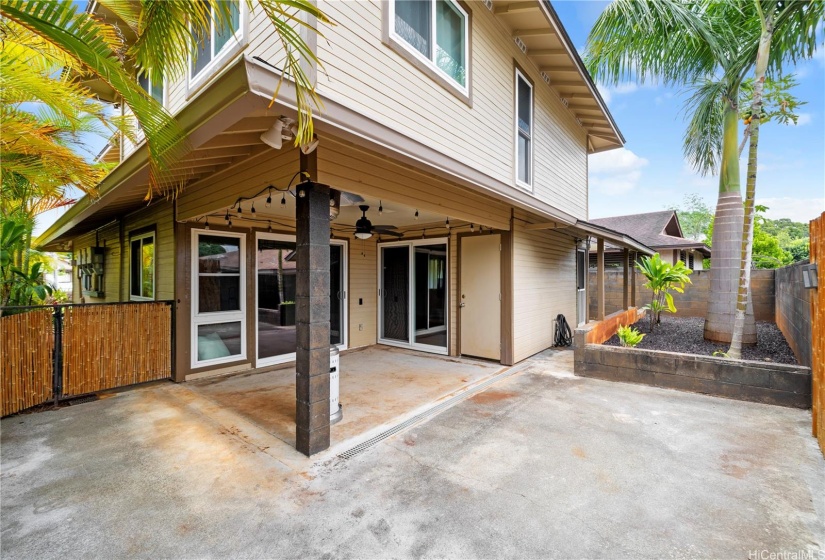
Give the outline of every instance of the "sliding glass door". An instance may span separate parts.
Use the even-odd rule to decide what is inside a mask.
[[[259,233],[256,240],[257,310],[257,367],[295,360],[296,350],[296,331],[295,298],[297,264],[294,236]],[[344,348],[346,337],[346,274],[346,242],[330,242],[330,344]]]
[[[380,245],[380,287],[379,294],[380,302],[379,339],[383,343],[447,354],[448,344],[448,268],[446,240],[420,240],[420,241],[388,243]]]

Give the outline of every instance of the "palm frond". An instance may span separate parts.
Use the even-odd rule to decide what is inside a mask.
[[[683,153],[689,165],[696,171],[703,175],[716,174],[719,170],[723,144],[723,122],[727,91],[727,84],[722,80],[712,80],[708,79],[693,87],[693,92],[684,104],[684,112],[689,115],[688,124],[683,139]]]

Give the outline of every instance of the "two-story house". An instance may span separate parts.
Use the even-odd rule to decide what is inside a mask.
[[[144,84],[180,122],[193,149],[173,171],[182,187],[177,198],[143,201],[149,185],[146,146],[115,142],[105,157],[120,162],[99,186],[100,197],[81,199],[38,240],[41,248],[73,252],[76,263],[92,257],[102,261],[96,273],[76,275],[73,301],[174,300],[175,350],[174,377],[177,381],[295,361],[298,375],[298,448],[309,454],[329,444],[329,425],[323,407],[329,343],[344,349],[382,344],[435,353],[473,356],[512,364],[552,346],[554,317],[563,313],[573,325],[586,320],[587,238],[598,237],[635,251],[650,251],[627,236],[588,224],[588,154],[622,146],[623,138],[548,1],[379,0],[352,2],[319,0],[317,5],[338,24],[325,30],[325,39],[307,38],[324,67],[313,71],[324,109],[314,117],[318,142],[298,150],[288,134],[296,115],[294,92],[286,83],[270,107],[279,81],[279,48],[270,22],[261,10],[248,11],[246,2],[234,2],[235,32],[232,37],[213,36],[192,60],[186,75],[164,84]]]

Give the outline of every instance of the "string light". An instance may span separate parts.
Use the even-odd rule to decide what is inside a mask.
[[[383,212],[383,209],[382,202],[383,201],[379,200],[379,205],[378,212],[379,216],[381,216]]]
[[[233,225],[231,218],[228,221],[228,228],[230,228],[231,229]]]
[[[265,206],[266,208],[270,208],[271,206],[272,198],[271,196],[272,188],[270,185],[270,188],[267,199],[266,198]]]
[[[423,229],[422,234],[422,239],[425,239],[426,235],[426,229]]]
[[[471,223],[470,226],[470,232],[473,233],[474,233],[474,224]]]
[[[256,212],[256,210],[254,206],[254,201],[251,206],[251,213],[254,215]]]
[[[419,219],[419,211],[416,209],[414,217],[416,221]]]
[[[281,202],[280,204],[282,209],[283,208],[287,205],[286,204],[285,193],[284,195],[283,193]]]
[[[226,222],[229,222],[230,220],[230,216],[229,211],[227,208],[226,213],[224,218]]]
[[[272,231],[272,225],[271,221],[268,221],[268,232],[271,233]]]
[[[242,206],[240,202],[239,201],[238,206],[237,213],[240,214],[242,214]]]
[[[207,230],[211,229],[210,228],[209,222],[209,218],[207,215],[204,227]]]
[[[450,221],[448,217],[446,220],[446,229],[449,230],[450,230]]]

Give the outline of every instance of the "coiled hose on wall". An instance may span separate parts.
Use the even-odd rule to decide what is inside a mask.
[[[571,329],[563,314],[558,314],[555,320],[555,324],[554,347],[561,347],[563,346],[568,347],[572,345],[573,338]]]

